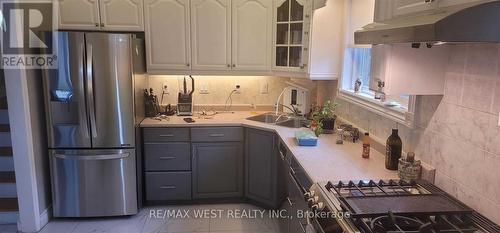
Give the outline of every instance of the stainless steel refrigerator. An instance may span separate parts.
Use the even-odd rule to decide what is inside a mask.
[[[138,213],[136,138],[136,127],[137,123],[134,100],[134,62],[141,63],[144,59],[133,34],[123,34],[71,32],[58,32],[58,69],[44,71],[44,89],[47,117],[47,126],[52,185],[53,213],[55,217],[86,217],[132,215]]]

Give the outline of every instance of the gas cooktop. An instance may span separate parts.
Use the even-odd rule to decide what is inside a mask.
[[[306,195],[314,212],[329,212],[336,216],[345,216],[335,220],[316,219],[316,227],[318,231],[327,233],[346,232],[377,233],[424,233],[455,232],[500,233],[500,227],[475,211],[427,181],[406,182],[399,180],[383,180],[377,181],[370,180],[366,181],[328,182],[315,184]]]

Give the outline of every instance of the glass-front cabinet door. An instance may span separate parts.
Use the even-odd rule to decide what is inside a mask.
[[[312,10],[312,0],[276,0],[275,4],[274,37],[274,69],[282,71],[294,71],[305,72],[307,66],[309,38],[310,21]]]

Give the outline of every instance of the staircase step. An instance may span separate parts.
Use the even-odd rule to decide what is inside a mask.
[[[0,109],[8,109],[7,102],[7,98],[5,97],[0,97]]]
[[[17,190],[16,183],[0,183],[0,198],[17,198]]]
[[[13,145],[11,143],[11,137],[10,132],[1,132],[0,130],[0,146],[5,147]]]
[[[11,171],[7,172],[0,172],[0,183],[14,183],[16,182],[15,177],[15,173]]]
[[[9,124],[9,120],[8,111],[7,109],[0,109],[0,123],[3,124]]]
[[[8,146],[9,147],[3,146],[5,147],[0,147],[0,156],[7,156],[12,157],[13,153],[12,151],[12,147]]]
[[[8,124],[0,124],[0,132],[10,132],[10,125]]]
[[[16,198],[0,198],[0,212],[7,212],[18,211],[18,199]]]
[[[11,211],[7,212],[0,212],[0,224],[16,224],[18,220],[19,216],[19,213],[16,211]]]
[[[14,164],[13,157],[11,156],[0,156],[0,172],[5,171],[14,171]]]

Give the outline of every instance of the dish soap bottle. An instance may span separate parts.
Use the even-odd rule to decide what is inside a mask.
[[[401,159],[402,147],[402,143],[401,139],[398,134],[398,129],[392,129],[392,133],[388,138],[386,144],[386,158],[385,165],[387,169],[392,170],[398,170],[398,164],[400,157]]]
[[[370,156],[370,141],[369,134],[367,131],[364,135],[363,140],[362,139],[363,145],[362,158],[368,159]]]

